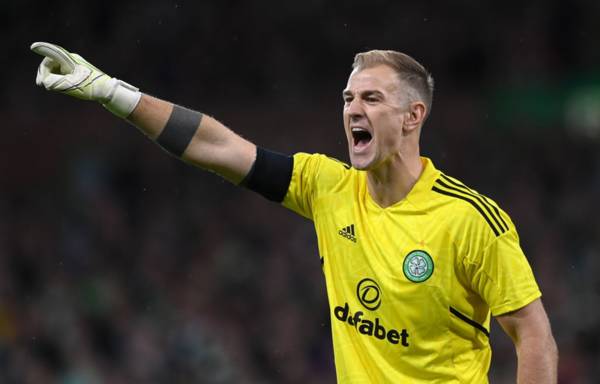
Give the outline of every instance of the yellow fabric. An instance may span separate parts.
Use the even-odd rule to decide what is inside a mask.
[[[325,155],[297,153],[294,157],[293,176],[282,205],[314,221],[326,283],[330,310],[333,342],[338,383],[486,383],[491,354],[487,333],[491,315],[498,315],[521,308],[541,296],[530,267],[521,249],[515,228],[508,216],[492,201],[439,172],[428,158],[422,158],[425,171],[406,198],[390,207],[380,208],[368,193],[365,174]]]

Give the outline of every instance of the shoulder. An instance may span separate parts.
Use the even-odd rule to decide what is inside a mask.
[[[294,154],[292,175],[283,204],[287,207],[299,213],[304,216],[312,219],[314,216],[314,211],[320,209],[323,196],[329,196],[344,188],[344,186],[349,185],[348,181],[353,179],[351,175],[358,173],[346,164],[340,161],[321,154],[310,154],[301,152]]]
[[[485,237],[495,238],[513,229],[513,225],[509,217],[498,205],[495,201],[471,188],[460,181],[441,172],[433,184],[431,190],[432,194],[432,198],[442,210],[452,225],[457,227],[461,226],[467,229],[475,230]]]
[[[309,164],[313,166],[322,167],[327,167],[339,170],[350,170],[351,166],[337,159],[323,154],[317,153],[312,153],[298,152],[293,155],[295,165],[297,163],[303,166]]]
[[[334,185],[342,179],[350,175],[355,170],[345,163],[334,158],[319,153],[311,154],[300,152],[294,155],[294,177],[308,178],[312,181],[317,181],[321,184],[328,185]]]

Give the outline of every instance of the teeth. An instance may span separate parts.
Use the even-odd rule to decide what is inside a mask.
[[[350,130],[353,132],[367,132],[367,130],[363,128],[355,127]]]

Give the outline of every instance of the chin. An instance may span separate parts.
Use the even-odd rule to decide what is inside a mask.
[[[353,148],[351,146],[349,149],[349,157],[352,167],[358,170],[367,171],[372,169],[376,165],[378,156],[375,152],[371,150],[363,151],[358,153],[354,152]]]
[[[358,170],[366,171],[370,169],[373,165],[373,161],[368,159],[358,159],[354,158],[351,154],[350,159],[350,160],[352,167]]]

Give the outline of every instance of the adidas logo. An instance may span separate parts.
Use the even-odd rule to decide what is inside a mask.
[[[357,242],[355,231],[354,224],[352,224],[348,226],[343,228],[338,231],[338,234],[346,238],[355,243]]]

